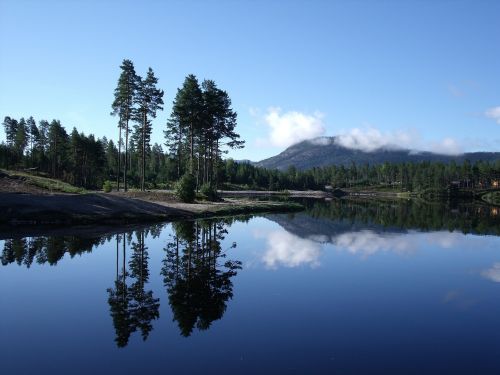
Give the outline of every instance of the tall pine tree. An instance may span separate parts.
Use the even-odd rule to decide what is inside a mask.
[[[4,119],[3,124],[6,136],[7,145],[14,147],[17,132],[18,128],[18,121],[8,116],[7,115]]]
[[[218,88],[213,80],[205,80],[202,85],[203,89],[204,109],[203,134],[204,133],[206,155],[205,158],[205,166],[204,182],[213,185],[216,189],[218,181],[218,173],[219,161],[223,152],[227,152],[221,147],[236,148],[242,148],[244,144],[239,135],[234,131],[237,123],[237,115],[231,106],[231,101],[227,92]]]
[[[32,116],[30,116],[26,122],[28,134],[29,153],[30,155],[30,167],[33,163],[34,155],[34,147],[36,144],[37,140],[39,137],[39,133],[38,129],[36,125],[36,122]]]
[[[139,78],[137,89],[137,94],[134,101],[137,107],[134,111],[134,119],[137,123],[136,130],[136,137],[141,156],[141,191],[145,190],[146,154],[149,147],[150,138],[152,129],[151,124],[151,120],[156,117],[157,111],[162,110],[164,92],[156,87],[158,80],[155,76],[153,70],[149,67],[145,80]]]
[[[194,167],[194,146],[195,138],[201,129],[203,116],[203,101],[202,92],[196,77],[191,74],[186,77],[182,88],[178,89],[173,105],[171,116],[167,126],[167,130],[166,135],[175,134],[178,139],[182,139],[182,134],[187,133],[189,145],[189,171],[192,175]],[[178,163],[180,166],[181,158],[181,142],[179,142],[177,147]]]
[[[124,59],[121,66],[121,72],[114,95],[114,100],[112,104],[112,115],[118,115],[119,117],[118,125],[119,129],[118,150],[118,162],[117,185],[117,189],[119,190],[120,167],[122,130],[125,132],[125,140],[124,144],[125,148],[124,169],[123,180],[124,186],[124,190],[127,191],[127,178],[128,152],[129,122],[133,114],[133,104],[137,89],[138,77],[135,72],[134,66],[131,60]]]

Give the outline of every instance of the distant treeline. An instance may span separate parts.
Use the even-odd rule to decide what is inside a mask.
[[[373,165],[357,165],[353,163],[350,167],[332,165],[328,167],[314,168],[303,171],[298,170],[294,167],[290,167],[285,171],[269,170],[254,166],[249,163],[237,163],[231,160],[226,160],[224,174],[226,182],[241,185],[245,185],[250,188],[263,188],[271,190],[298,189],[323,189],[327,186],[335,188],[368,188],[372,187],[392,189],[396,191],[421,191],[427,189],[447,189],[451,188],[474,189],[499,188],[500,180],[500,159],[493,163],[480,161],[473,164],[466,160],[461,165],[453,161],[449,163],[436,162],[402,163],[388,163]]]
[[[6,116],[3,123],[5,130],[7,143],[0,143],[0,167],[8,169],[29,170],[68,182],[76,186],[87,188],[101,188],[105,180],[114,180],[118,167],[118,151],[114,142],[105,138],[97,138],[92,134],[86,135],[74,128],[69,135],[59,120],[46,121],[42,120],[37,123],[32,117],[17,120]],[[169,159],[158,144],[151,146],[150,156],[146,165],[148,181],[154,184],[158,181],[168,181],[171,177],[167,174],[169,170],[167,164]],[[139,148],[136,142],[132,138],[129,155],[130,169],[128,173],[133,185],[139,186],[141,162]]]
[[[161,145],[156,143],[148,149],[145,167],[145,185],[149,188],[163,188],[169,186],[192,167],[194,176],[200,174],[200,183],[213,183],[221,187],[234,188],[275,190],[298,189],[323,189],[327,186],[342,188],[367,187],[383,187],[397,191],[421,191],[427,189],[447,189],[451,187],[466,189],[483,189],[500,187],[500,161],[471,163],[467,161],[460,164],[453,162],[387,163],[376,165],[331,166],[301,171],[291,166],[285,171],[269,170],[246,163],[238,163],[231,159],[221,160],[220,152],[204,154],[203,148],[198,148],[194,142],[193,162],[191,164],[189,148],[185,147],[186,153],[180,158],[177,150],[164,151]],[[75,127],[69,134],[59,120],[36,122],[33,117],[16,119],[6,116],[3,123],[7,142],[0,144],[0,167],[8,169],[30,169],[84,188],[100,188],[105,180],[115,181],[118,175],[118,150],[114,141],[81,133]],[[141,187],[142,152],[137,137],[131,136],[127,153],[128,165],[127,175],[131,186]],[[120,152],[122,162],[126,153]],[[191,143],[183,141],[186,147]]]

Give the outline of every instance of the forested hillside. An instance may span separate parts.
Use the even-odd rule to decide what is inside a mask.
[[[421,162],[425,161],[449,163],[454,160],[457,164],[468,160],[473,163],[481,160],[486,161],[494,161],[500,159],[500,153],[482,152],[468,153],[454,156],[438,154],[429,152],[416,152],[411,150],[397,149],[380,149],[369,152],[344,147],[338,143],[335,137],[323,137],[321,138],[303,141],[289,147],[278,155],[255,163],[255,165],[266,168],[284,170],[291,166],[301,170],[305,170],[317,167],[323,167],[331,165],[339,165],[349,166],[352,162],[358,165],[371,164],[379,164],[387,162],[392,163]]]

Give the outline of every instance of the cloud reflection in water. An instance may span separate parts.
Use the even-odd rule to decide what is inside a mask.
[[[306,264],[312,267],[320,266],[320,259],[322,252],[323,244],[328,243],[334,245],[340,252],[345,251],[353,255],[358,255],[364,258],[383,252],[390,252],[401,255],[414,253],[430,246],[446,249],[451,249],[459,245],[463,247],[463,234],[459,232],[418,232],[414,231],[401,233],[378,232],[369,229],[343,233],[331,237],[316,234],[303,238],[284,230],[278,230],[255,233],[256,238],[266,238],[266,249],[260,259],[267,268],[275,269],[281,266],[291,268]],[[493,278],[497,277],[500,283],[500,262],[498,268],[486,271]],[[478,241],[474,241],[470,246],[476,246]]]
[[[498,263],[494,263],[492,267],[488,269],[482,271],[481,274],[483,277],[491,281],[500,283],[500,262]]]
[[[267,247],[261,258],[266,267],[275,269],[281,266],[292,268],[305,264],[309,264],[312,268],[319,265],[319,258],[321,254],[321,244],[312,240],[301,238],[283,230],[278,230],[265,233],[257,233],[257,237],[266,237]]]

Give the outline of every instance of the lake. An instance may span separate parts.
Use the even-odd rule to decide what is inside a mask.
[[[2,232],[0,279],[0,349],[2,374],[117,374],[161,372],[175,374],[374,374],[500,374],[500,216],[497,208],[470,204],[436,203],[429,204],[414,201],[382,202],[305,200],[306,210],[298,213],[232,217],[121,228],[68,228],[50,231],[17,228],[15,232]]]

